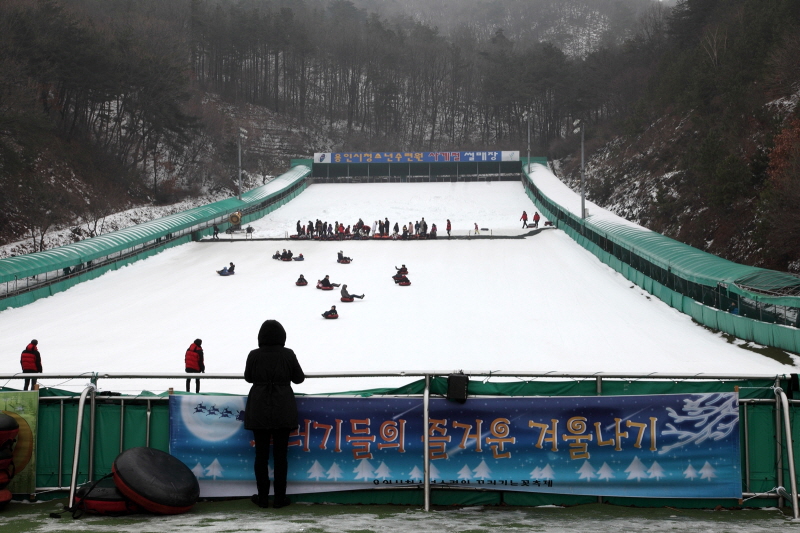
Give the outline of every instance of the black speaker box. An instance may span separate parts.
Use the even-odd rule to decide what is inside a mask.
[[[448,375],[447,390],[446,398],[451,401],[454,401],[458,403],[465,403],[467,399],[467,395],[469,379],[469,376],[462,374],[453,374]]]

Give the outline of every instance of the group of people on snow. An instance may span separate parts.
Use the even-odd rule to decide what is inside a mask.
[[[520,219],[523,223],[522,228],[529,228],[528,221],[528,213],[524,210]],[[533,224],[530,225],[534,228],[538,228],[538,224],[540,220],[540,216],[538,212],[535,212],[533,218],[532,217]]]

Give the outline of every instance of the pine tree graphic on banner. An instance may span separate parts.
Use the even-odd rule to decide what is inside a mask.
[[[549,462],[543,469],[541,469],[540,475],[541,479],[546,480],[553,480],[555,479],[555,475],[554,471],[550,465],[549,466]]]
[[[458,478],[460,479],[471,480],[472,478],[472,471],[466,463],[458,473]]]
[[[605,461],[597,473],[600,480],[607,480],[615,478],[614,472],[612,468]]]
[[[585,460],[582,466],[576,472],[580,474],[580,479],[586,479],[587,482],[596,477],[595,470],[591,465],[588,460]]]
[[[442,477],[440,472],[437,467],[436,467],[434,462],[430,462],[429,465],[430,470],[429,475],[431,480],[438,479]]]
[[[536,467],[531,471],[529,475],[530,479],[539,479],[541,476],[542,470],[540,467]]]
[[[655,460],[653,464],[647,471],[649,475],[649,478],[653,478],[657,480],[661,479],[663,477],[667,477],[663,469],[660,464]]]
[[[356,480],[361,479],[368,480],[374,477],[374,473],[375,469],[367,459],[362,459],[359,463],[352,471],[357,474],[355,477]]]
[[[212,477],[212,479],[216,479],[218,477],[223,477],[222,472],[224,471],[219,462],[216,458],[214,460],[206,469],[205,475],[208,477]]]
[[[198,479],[204,476],[205,468],[198,462],[192,470],[192,472]]]
[[[374,473],[376,478],[386,479],[391,477],[391,471],[385,462],[381,462],[381,463]]]
[[[699,477],[699,475],[696,469],[695,469],[690,463],[686,469],[685,469],[683,473],[685,478],[688,479],[693,480]]]
[[[311,468],[307,471],[309,479],[313,479],[317,481],[321,478],[325,477],[325,471],[319,461],[315,460]]]
[[[648,478],[646,467],[642,461],[636,455],[634,459],[629,466],[625,470],[628,474],[627,480],[635,479],[639,481],[644,478]]]
[[[342,478],[344,474],[342,470],[335,461],[327,472],[327,479],[337,480]]]
[[[422,469],[421,471],[416,465],[408,475],[411,480],[422,480],[424,476]]]
[[[710,481],[714,478],[717,477],[715,473],[715,469],[711,466],[709,462],[706,461],[704,465],[699,472],[702,479],[706,479]]]
[[[474,478],[479,478],[484,480],[487,479],[491,479],[491,470],[486,463],[484,459],[473,471],[475,474]]]

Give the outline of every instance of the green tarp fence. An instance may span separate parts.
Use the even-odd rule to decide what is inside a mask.
[[[96,399],[96,430],[94,460],[94,479],[110,472],[113,461],[121,450],[147,445],[165,451],[169,449],[169,414],[166,394],[143,393],[136,397],[110,397],[98,395]],[[37,452],[37,487],[68,487],[71,477],[79,394],[45,388],[40,391],[40,398]],[[748,487],[743,466],[743,490],[753,492],[766,492],[778,485],[776,433],[784,430],[776,424],[774,403],[740,406],[740,430],[742,443],[746,437],[749,450],[750,478]],[[645,395],[739,391],[740,399],[774,399],[774,380],[718,380],[700,381],[621,379],[602,379],[602,395]],[[511,382],[469,381],[469,396],[597,396],[597,383],[595,379],[538,380]],[[493,491],[468,491],[453,489],[434,489],[432,495],[433,505],[471,505],[504,503],[510,505],[568,505],[596,502],[596,497]],[[423,505],[422,489],[388,490],[377,489],[315,494],[295,495],[296,501],[354,504],[389,504]],[[607,502],[622,505],[691,507],[740,506],[738,500],[722,500],[603,498]],[[378,389],[341,393],[353,396],[400,395],[421,395],[424,390],[424,379],[393,389]],[[86,402],[78,480],[81,484],[89,479],[89,429],[90,405]],[[433,377],[430,390],[433,397],[446,396],[447,378]],[[794,439],[800,438],[800,416],[794,407],[791,412]],[[744,506],[775,506],[776,499],[751,499]],[[788,483],[789,474],[784,441],[783,479]],[[746,408],[749,432],[745,437],[743,419]],[[59,479],[59,446],[61,446],[61,475]],[[120,424],[124,441],[120,447]],[[743,465],[745,449],[744,443],[741,447]],[[787,389],[789,383],[783,380],[781,387]]]
[[[568,211],[551,200],[534,184],[530,177],[526,175],[525,189],[527,194],[541,212],[560,229],[566,233],[581,246],[589,251],[610,267],[623,275],[629,280],[674,308],[688,315],[701,324],[745,340],[795,353],[800,353],[800,329],[793,327],[761,321],[750,317],[732,314],[726,311],[705,305],[690,297],[669,288],[658,281],[646,275],[599,246],[581,234],[580,229],[582,222],[579,217],[571,215]],[[615,238],[614,233],[608,233],[603,237],[611,242]],[[641,253],[635,248],[631,248],[630,253]],[[633,245],[626,241],[625,248],[629,249]],[[561,216],[550,207],[561,210]]]

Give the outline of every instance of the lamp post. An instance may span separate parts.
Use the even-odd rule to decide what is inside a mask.
[[[530,168],[530,149],[531,135],[530,122],[531,116],[530,109],[526,110],[527,126],[527,160],[528,172]]]
[[[238,159],[238,193],[237,198],[241,201],[242,187],[242,179],[241,156],[241,144],[242,136],[248,134],[246,129],[239,127],[239,134],[237,137]]]
[[[581,187],[581,218],[585,219],[585,182],[584,159],[584,137],[585,121],[581,119]]]
[[[580,189],[581,195],[581,219],[585,219],[585,183],[584,160],[584,135],[585,119],[576,119],[573,123],[574,126],[579,126],[581,131],[581,169],[580,173],[581,181],[581,185]],[[577,133],[577,127],[573,131],[573,133]]]

